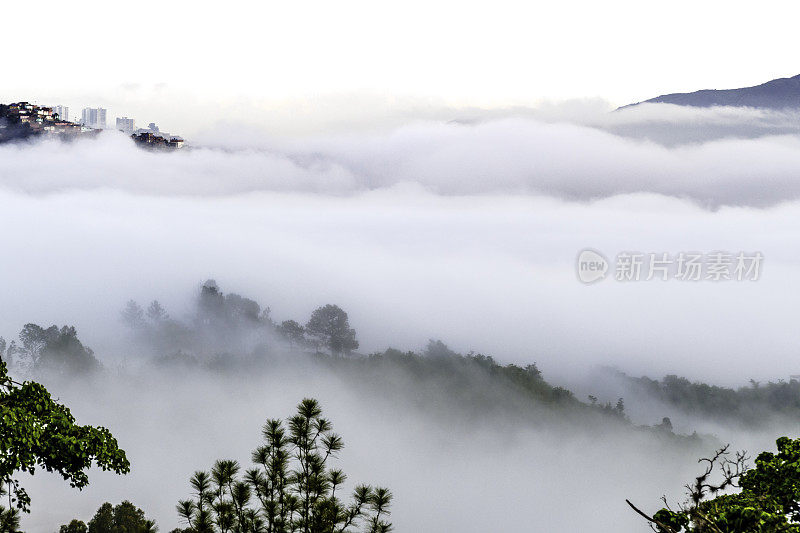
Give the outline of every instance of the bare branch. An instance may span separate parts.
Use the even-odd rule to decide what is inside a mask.
[[[648,515],[636,507],[630,500],[626,499],[626,503],[636,512],[651,523],[655,524],[664,531],[668,533],[677,533],[674,529],[664,524],[652,517]]]

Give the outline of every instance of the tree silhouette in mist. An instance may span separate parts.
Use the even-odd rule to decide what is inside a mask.
[[[339,355],[350,352],[358,348],[359,344],[356,338],[355,330],[350,327],[348,316],[346,312],[336,305],[329,304],[314,310],[305,328],[308,335],[317,341],[318,345],[329,348],[332,355]]]
[[[349,533],[357,528],[370,533],[387,533],[393,529],[387,519],[392,498],[389,489],[358,485],[354,488],[350,503],[343,502],[337,493],[346,481],[344,471],[329,467],[329,463],[343,447],[343,440],[333,430],[330,421],[322,417],[322,411],[316,399],[304,399],[297,407],[297,412],[285,422],[279,419],[268,419],[262,430],[264,441],[251,455],[256,467],[247,470],[240,478],[241,466],[234,460],[218,460],[209,472],[197,471],[191,478],[192,498],[178,502],[176,510],[189,529],[196,533]]]

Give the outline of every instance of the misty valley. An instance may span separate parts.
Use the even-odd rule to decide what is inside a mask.
[[[524,526],[530,518],[509,510],[531,498],[549,498],[554,523],[567,523],[557,493],[567,481],[610,493],[608,514],[625,514],[624,501],[661,531],[679,531],[689,523],[691,512],[718,513],[729,521],[768,520],[785,523],[789,512],[754,516],[752,501],[763,502],[765,490],[776,506],[794,492],[774,494],[768,477],[779,468],[791,484],[800,454],[800,441],[778,440],[779,454],[760,454],[755,469],[746,469],[751,456],[731,449],[725,439],[762,447],[783,428],[794,427],[800,415],[800,381],[758,382],[737,388],[708,385],[677,376],[633,378],[616,369],[600,367],[573,389],[549,381],[534,364],[502,364],[481,353],[458,354],[440,340],[430,340],[421,352],[388,349],[368,354],[359,351],[358,335],[344,310],[333,303],[315,309],[308,319],[275,321],[270,308],[239,294],[223,292],[213,279],[200,284],[183,316],[176,318],[155,299],[143,306],[131,299],[120,311],[126,360],[111,365],[82,342],[75,327],[26,324],[16,338],[0,341],[3,370],[3,404],[30,410],[23,419],[4,418],[4,425],[26,423],[51,447],[65,439],[79,447],[40,458],[5,455],[2,465],[10,480],[1,520],[5,531],[16,531],[23,510],[63,522],[60,533],[115,531],[331,531],[392,532],[395,517],[409,530],[470,530],[469,522],[500,523],[505,530]],[[490,502],[480,518],[437,513],[444,501],[455,507],[473,497]],[[23,475],[41,468],[60,473],[73,486],[86,489],[81,500],[49,480]],[[573,479],[574,462],[588,472],[602,463],[607,473],[595,482]],[[101,421],[114,431],[75,426],[70,411],[58,406],[61,399],[71,406],[79,420]],[[683,480],[697,509],[678,510]],[[715,496],[742,478],[742,496]],[[618,519],[591,516],[591,520],[611,527]],[[62,418],[55,427],[47,409],[58,409]],[[82,471],[94,461],[91,486]],[[23,433],[3,437],[15,447]],[[648,515],[637,506],[659,507],[663,509]]]

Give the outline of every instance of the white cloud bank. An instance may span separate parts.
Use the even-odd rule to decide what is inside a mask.
[[[122,135],[106,134],[99,139],[68,144],[45,142],[30,146],[0,146],[0,187],[37,194],[71,190],[114,189],[153,195],[231,195],[260,191],[279,191],[351,194],[413,182],[432,192],[445,195],[504,194],[539,195],[571,200],[589,200],[630,193],[653,193],[688,199],[713,208],[722,205],[768,206],[800,197],[800,137],[779,124],[791,123],[789,115],[757,113],[751,110],[681,110],[671,119],[655,105],[608,115],[593,115],[585,120],[595,126],[521,118],[508,118],[470,124],[421,122],[386,132],[309,138],[296,141],[269,139],[252,130],[225,129],[199,138],[205,148],[166,155],[138,151]],[[661,136],[666,126],[673,136],[699,135],[708,128],[709,141],[669,146],[642,139]],[[724,135],[714,127],[730,128]],[[743,127],[756,138],[746,138]]]
[[[332,301],[350,311],[365,350],[418,347],[430,337],[440,337],[463,350],[478,349],[508,360],[538,361],[550,372],[570,372],[593,363],[617,363],[633,371],[673,372],[720,381],[786,377],[799,371],[793,357],[800,339],[793,313],[800,256],[795,248],[800,147],[795,137],[721,141],[675,148],[624,139],[587,127],[508,119],[474,126],[416,125],[382,136],[328,139],[261,149],[201,149],[165,155],[138,150],[122,137],[110,135],[95,141],[0,147],[0,218],[7,258],[0,266],[5,307],[0,319],[6,337],[28,322],[76,322],[90,339],[115,324],[118,309],[128,297],[165,299],[178,309],[199,281],[214,276],[226,290],[251,294],[280,318],[305,319],[314,307]],[[619,252],[760,251],[766,256],[762,280],[755,283],[605,283],[588,288],[576,282],[573,264],[578,250],[591,246],[612,257]],[[102,337],[89,344],[102,347]]]
[[[570,380],[594,364],[615,364],[632,373],[675,373],[722,383],[781,378],[800,372],[796,358],[800,330],[796,326],[800,229],[800,141],[792,134],[671,146],[617,136],[598,128],[517,118],[472,124],[415,124],[388,133],[304,140],[204,140],[217,146],[172,154],[144,153],[118,135],[72,144],[7,145],[0,147],[0,225],[4,246],[0,263],[0,334],[12,337],[26,322],[76,324],[81,338],[109,365],[135,357],[119,344],[118,311],[127,299],[159,299],[179,318],[198,282],[213,276],[225,291],[238,292],[271,307],[274,318],[305,320],[316,306],[335,302],[347,310],[366,352],[393,346],[413,349],[438,336],[459,350],[476,349],[505,361],[538,362],[548,378]],[[85,396],[65,389],[62,395],[87,422],[108,424],[128,443],[139,470],[124,481],[103,477],[79,499],[51,479],[37,477],[34,505],[55,509],[33,528],[47,532],[67,505],[86,516],[105,499],[132,498],[157,516],[165,530],[173,525],[172,504],[187,488],[181,476],[223,454],[245,458],[262,417],[281,415],[310,388],[326,402],[353,450],[354,479],[384,481],[397,491],[396,519],[402,531],[461,531],[516,530],[527,526],[531,512],[544,530],[576,531],[589,520],[606,515],[608,530],[637,531],[644,527],[624,505],[623,496],[638,495],[653,505],[663,490],[679,490],[695,459],[652,465],[647,441],[644,454],[620,454],[621,444],[609,441],[605,446],[522,431],[499,457],[484,454],[486,441],[463,436],[443,463],[434,462],[446,437],[410,416],[396,426],[374,419],[363,402],[327,383],[279,379],[237,390],[242,397],[223,405],[246,413],[239,417],[212,415],[216,438],[203,441],[189,428],[171,431],[198,391],[150,383],[156,394],[137,400],[135,412],[120,408],[104,389]],[[761,281],[746,283],[614,282],[583,286],[575,279],[575,254],[587,246],[604,252],[761,251],[766,257]],[[567,493],[586,505],[577,514],[557,506]],[[376,459],[375,448],[396,451],[397,464]],[[488,497],[493,512],[475,518],[476,503]],[[563,472],[576,472],[587,484],[576,486]],[[164,471],[164,496],[152,493]],[[151,446],[163,435],[163,450],[155,457]],[[184,444],[196,452],[188,458],[175,452]],[[372,438],[359,431],[361,427],[378,429]],[[649,479],[626,474],[648,469]],[[264,406],[247,411],[256,397]],[[135,419],[140,405],[149,418]],[[518,492],[497,497],[510,485]],[[765,446],[773,436],[754,439]]]

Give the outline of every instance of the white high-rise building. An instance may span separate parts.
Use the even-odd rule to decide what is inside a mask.
[[[54,113],[59,115],[59,119],[65,121],[69,121],[69,109],[67,106],[57,105],[52,107]]]
[[[87,126],[98,129],[106,129],[106,109],[102,108],[84,108],[82,111],[82,117],[81,124]]]
[[[116,117],[116,129],[124,132],[130,134],[134,132],[136,128],[134,119],[126,117]]]

